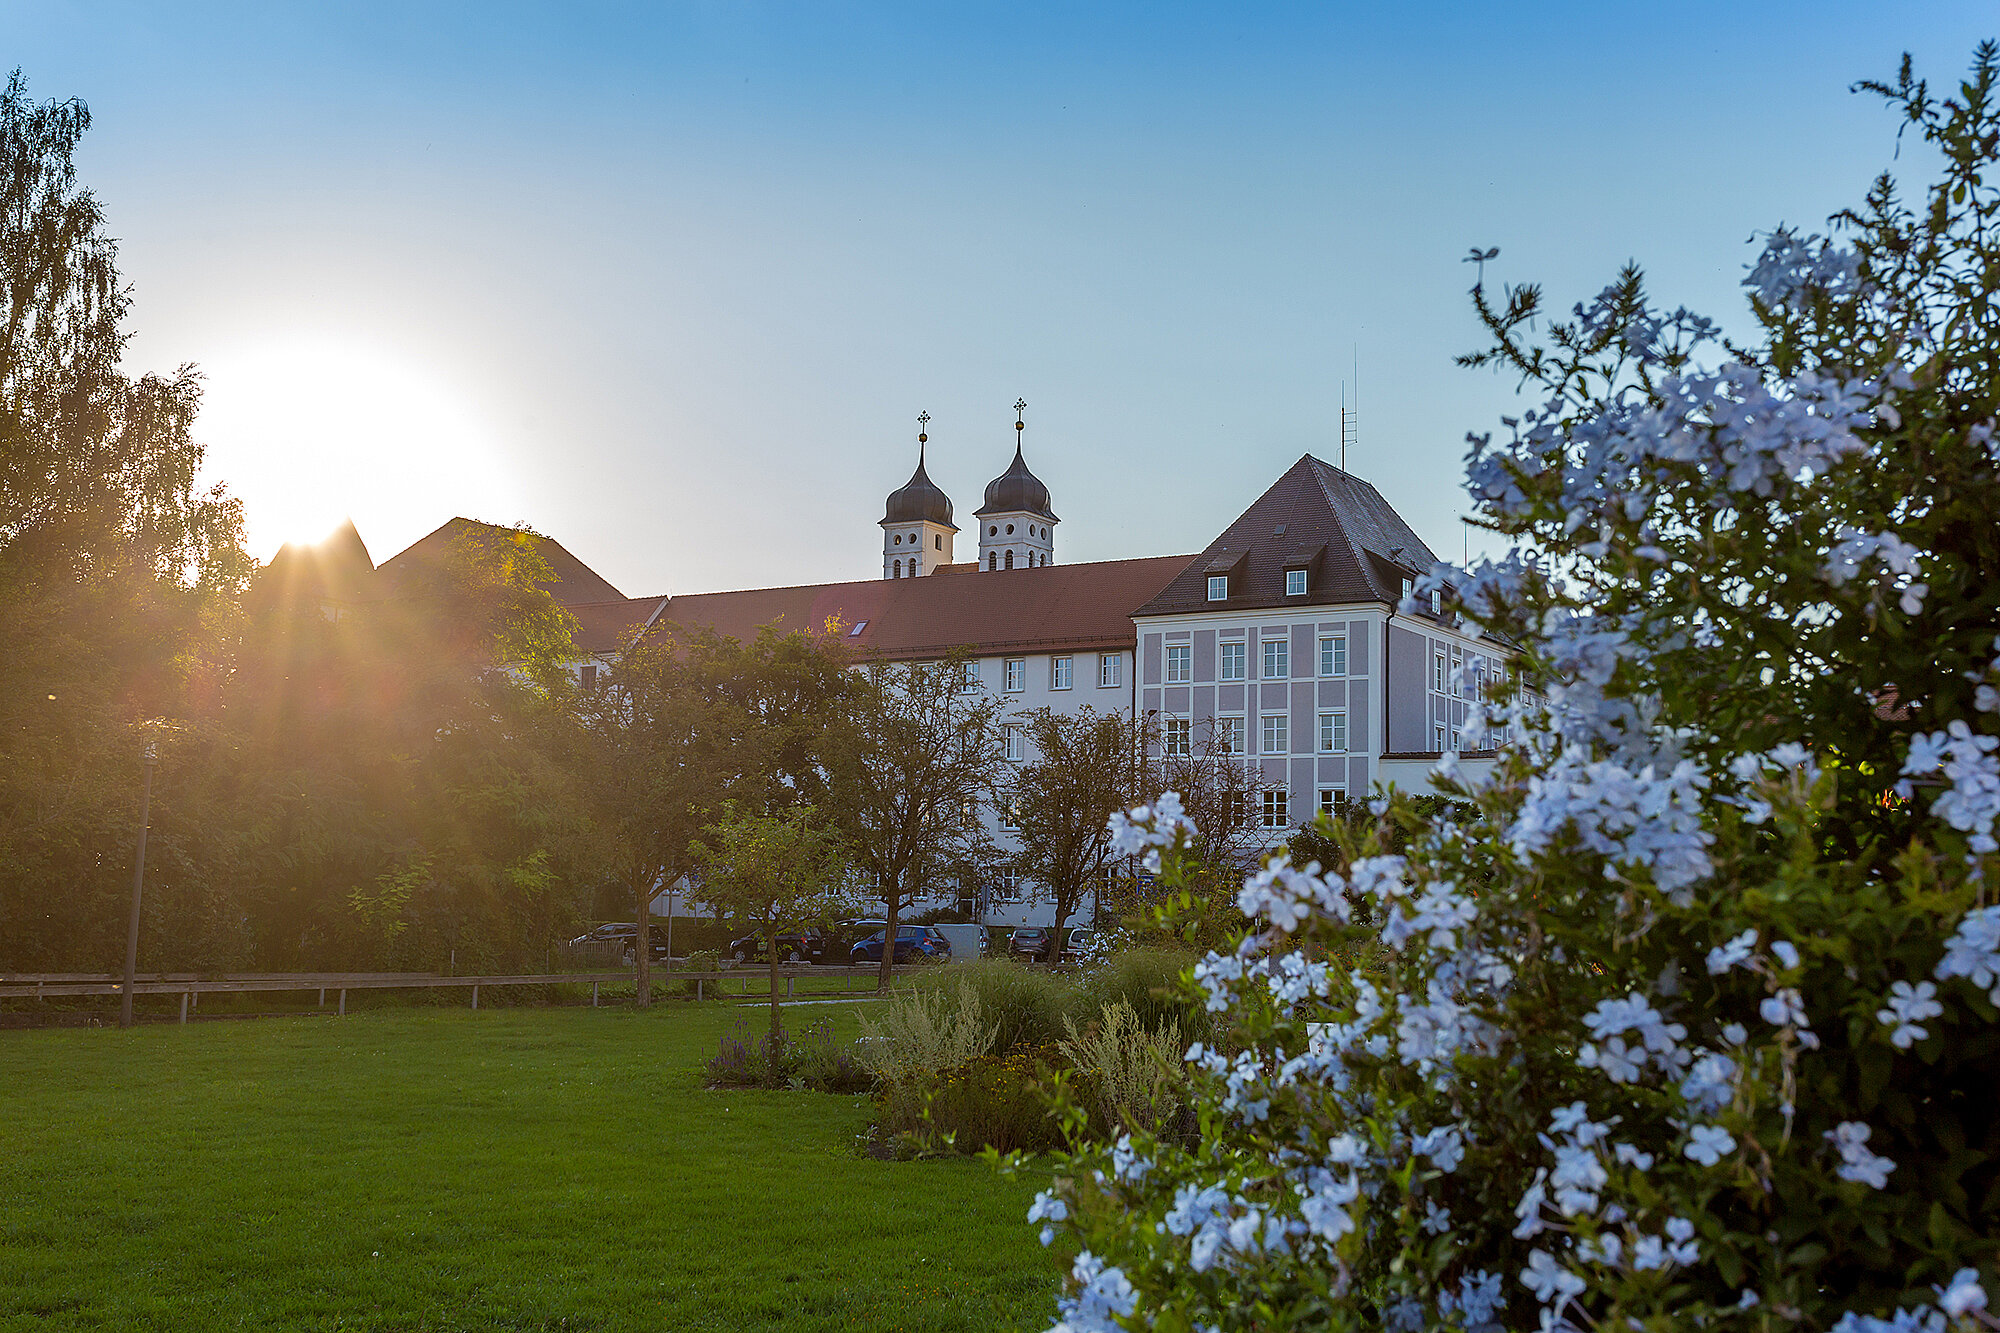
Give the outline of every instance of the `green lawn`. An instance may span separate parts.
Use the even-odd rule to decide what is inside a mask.
[[[977,1161],[887,1163],[859,1157],[852,1146],[868,1115],[860,1097],[703,1090],[696,1067],[737,1022],[760,1023],[763,1010],[677,1005],[642,1014],[626,1009],[411,1010],[106,1030],[0,1031],[0,1330],[107,1329],[970,1329],[1046,1327],[1058,1270],[1023,1220],[1034,1183],[999,1178]],[[793,1011],[793,1022],[827,1015],[852,1036],[853,1007],[823,1003]]]

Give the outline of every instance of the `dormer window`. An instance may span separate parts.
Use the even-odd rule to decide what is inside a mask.
[[[1229,595],[1227,575],[1211,575],[1207,581],[1207,600],[1212,601],[1226,601]]]
[[[1437,616],[1442,614],[1442,595],[1440,590],[1433,589],[1429,595],[1430,610],[1432,615]]]
[[[1304,596],[1308,589],[1308,570],[1301,569],[1289,569],[1285,571],[1285,595],[1289,597]]]

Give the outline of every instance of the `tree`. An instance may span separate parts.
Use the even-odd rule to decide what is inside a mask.
[[[837,834],[821,822],[817,811],[808,806],[792,806],[774,814],[747,814],[731,806],[719,823],[709,826],[693,848],[695,862],[702,868],[704,893],[710,902],[728,909],[739,920],[760,927],[765,936],[770,979],[771,1035],[769,1053],[774,1066],[781,1060],[783,1037],[778,980],[780,930],[827,924],[850,907],[851,864]]]
[[[1992,317],[2000,262],[2000,48],[1987,43],[1952,96],[1937,97],[1910,73],[1868,85],[1936,148],[1942,175],[1910,206],[1887,176],[1831,224],[1852,246],[1780,229],[1748,277],[1755,338],[1724,341],[1708,319],[1654,306],[1635,267],[1565,320],[1544,321],[1537,289],[1473,290],[1492,346],[1466,360],[1518,374],[1540,404],[1471,446],[1468,482],[1486,523],[1520,544],[1506,559],[1425,577],[1460,616],[1513,642],[1546,696],[1506,686],[1473,727],[1507,727],[1491,783],[1476,789],[1442,762],[1437,794],[1477,805],[1477,820],[1437,821],[1398,795],[1377,804],[1407,846],[1396,856],[1379,827],[1335,827],[1341,872],[1274,863],[1244,883],[1245,938],[1196,966],[1195,981],[1228,1024],[1216,1048],[1193,1051],[1205,1140],[1193,1150],[1140,1135],[1064,1169],[1033,1215],[1065,1222],[1084,1248],[1063,1306],[1071,1328],[1147,1327],[1893,1329],[1986,1328],[2000,1222],[2000,914],[1990,887],[2000,868],[2000,449],[2000,321]],[[1187,836],[1172,808],[1114,834],[1174,877]],[[1366,954],[1365,971],[1325,963]]]
[[[858,866],[872,877],[887,907],[879,986],[886,990],[891,980],[901,905],[923,887],[990,864],[995,849],[983,815],[995,797],[1004,762],[997,701],[983,692],[967,689],[962,662],[870,663],[859,672],[854,695],[823,741],[828,780],[827,814],[842,831]]]
[[[1049,940],[1050,959],[1056,955],[1062,928],[1088,891],[1101,891],[1112,860],[1107,821],[1111,815],[1131,802],[1137,789],[1137,744],[1132,724],[1119,714],[1102,714],[1087,706],[1071,715],[1044,708],[1025,713],[1017,722],[1034,757],[1020,768],[1002,796],[1018,830],[1020,848],[1016,863],[1024,875],[1047,888],[1054,901],[1056,929]]]

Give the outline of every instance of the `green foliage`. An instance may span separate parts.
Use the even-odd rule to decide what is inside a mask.
[[[878,1086],[872,1139],[901,1156],[983,1152],[1045,1151],[1066,1141],[1062,1125],[1049,1114],[1046,1086],[1051,1068],[1060,1064],[1061,1053],[1053,1046],[1020,1046],[1001,1053],[983,1055],[938,1074],[889,1081]]]
[[[1153,1031],[1172,1024],[1187,1041],[1205,1039],[1210,1029],[1210,1017],[1198,992],[1190,986],[1186,974],[1200,955],[1185,949],[1141,946],[1116,951],[1081,975],[1081,986],[1091,1008],[1104,1011],[1122,1003],[1133,1011],[1141,1027]]]
[[[998,1029],[986,1022],[978,994],[969,983],[962,983],[954,997],[935,987],[902,991],[885,1005],[879,1019],[861,1014],[862,1039],[858,1049],[861,1063],[876,1078],[886,1083],[917,1080],[956,1069],[993,1049]]]
[[[1099,1019],[1081,1032],[1073,1021],[1066,1018],[1067,1037],[1058,1046],[1064,1058],[1077,1073],[1093,1110],[1092,1122],[1100,1137],[1111,1138],[1126,1130],[1140,1130],[1163,1136],[1177,1130],[1186,1101],[1188,1077],[1183,1060],[1186,1047],[1178,1022],[1170,1020],[1156,1028],[1149,1028],[1132,1006],[1120,999],[1102,1009]]]
[[[1010,958],[999,957],[959,963],[918,978],[918,989],[933,990],[954,1006],[963,995],[976,1004],[983,1019],[995,1025],[994,1049],[1003,1053],[1019,1047],[1051,1046],[1064,1035],[1064,1019],[1084,1003],[1076,983],[1063,976],[1030,968]]]

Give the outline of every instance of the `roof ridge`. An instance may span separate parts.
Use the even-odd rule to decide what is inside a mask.
[[[1332,494],[1327,475],[1328,465],[1308,452],[1301,461],[1311,464],[1315,482],[1328,507],[1335,529],[1347,546],[1349,554],[1363,573],[1363,577],[1372,583],[1364,551],[1355,540],[1341,512],[1339,503]]]

